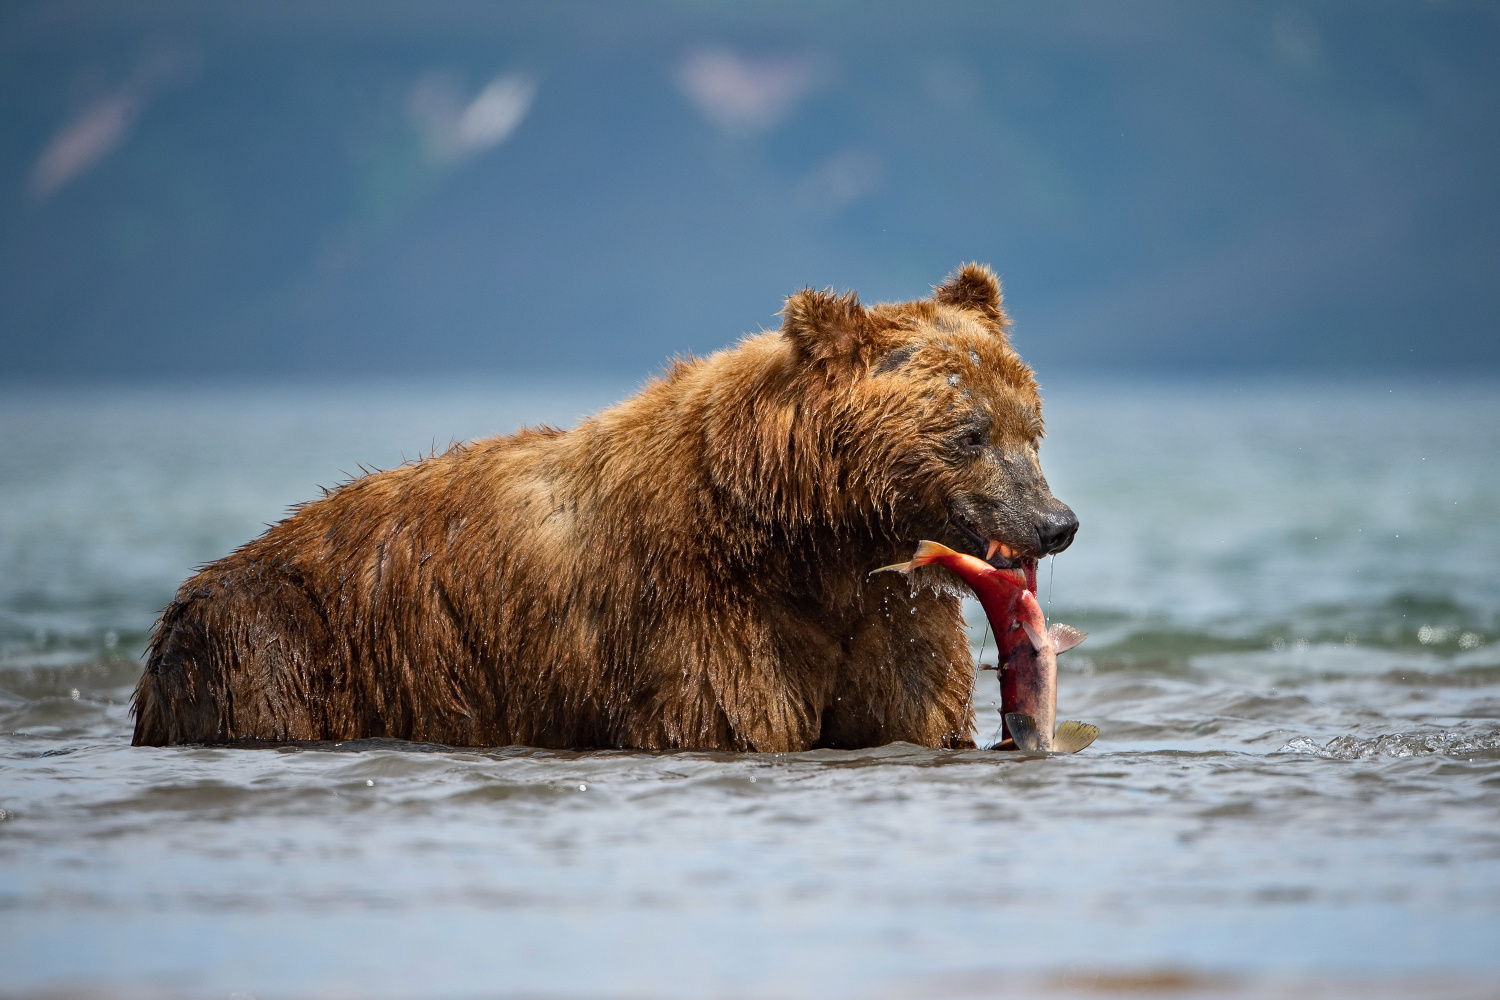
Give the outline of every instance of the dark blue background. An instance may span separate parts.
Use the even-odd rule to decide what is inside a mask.
[[[867,300],[918,296],[963,259],[988,260],[1003,276],[1021,351],[1043,370],[1492,370],[1500,364],[1500,4],[1463,2],[910,4],[658,4],[312,3],[10,3],[0,19],[0,373],[27,378],[569,370],[647,372],[672,353],[710,350],[776,320],[782,297],[802,284],[854,287]],[[535,103],[505,142],[443,163],[428,156],[409,108],[414,85],[437,71],[467,100],[500,73],[535,81]],[[802,74],[803,92],[760,126],[721,127],[691,101],[681,67],[705,50]],[[49,144],[112,94],[135,94],[141,113],[115,144],[55,188],[39,193],[34,173]]]

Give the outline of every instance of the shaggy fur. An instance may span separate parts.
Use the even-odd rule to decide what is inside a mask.
[[[992,537],[1030,556],[1067,545],[1055,527],[1072,514],[1050,495],[1035,458],[1043,425],[1034,377],[1009,346],[998,281],[987,267],[967,264],[927,299],[864,308],[855,296],[803,290],[786,301],[783,327],[702,359],[679,361],[640,393],[566,432],[541,428],[469,443],[404,467],[363,476],[301,507],[266,533],[187,580],[156,626],[134,702],[136,744],[389,737],[466,746],[694,748],[752,751],[871,746],[899,740],[935,747],[971,746],[973,662],[961,625],[959,595],[941,569],[915,582],[870,570],[909,557],[917,540],[930,537],[971,553]]]

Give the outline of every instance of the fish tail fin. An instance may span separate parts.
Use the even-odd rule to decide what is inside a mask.
[[[1065,624],[1055,623],[1048,630],[1059,654],[1074,648],[1083,642],[1090,635]]]
[[[1065,721],[1058,724],[1053,741],[1053,751],[1068,753],[1076,753],[1090,745],[1100,733],[1097,726],[1077,721]]]
[[[897,571],[908,573],[917,568],[934,562],[945,556],[957,554],[947,547],[935,542],[924,540],[919,543],[915,554],[911,560],[907,562],[888,565],[872,571],[871,574],[886,571]]]

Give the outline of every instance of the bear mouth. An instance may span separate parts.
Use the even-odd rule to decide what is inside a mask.
[[[979,558],[998,569],[1029,569],[1035,564],[1035,560],[1023,555],[1019,549],[986,537],[974,523],[955,511],[950,511],[950,520],[971,545]]]

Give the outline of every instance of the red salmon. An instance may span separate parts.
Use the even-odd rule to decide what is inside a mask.
[[[909,572],[921,566],[936,563],[952,571],[974,591],[996,635],[1004,665],[1001,674],[1001,707],[1006,738],[997,748],[1073,752],[1083,749],[1097,737],[1098,728],[1086,723],[1067,721],[1055,726],[1057,655],[1080,644],[1087,634],[1062,624],[1046,625],[1043,611],[1035,596],[1035,572],[997,568],[974,556],[959,553],[933,541],[921,541],[912,561],[876,569]]]

